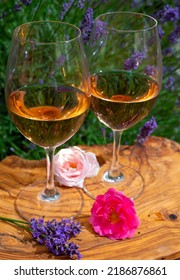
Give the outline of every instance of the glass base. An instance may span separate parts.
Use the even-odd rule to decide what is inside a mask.
[[[41,182],[39,183],[33,184],[24,188],[19,194],[16,200],[15,204],[16,210],[20,216],[24,219],[28,221],[32,218],[40,218],[44,217],[45,221],[55,219],[59,220],[63,218],[74,218],[78,216],[81,212],[83,205],[83,198],[82,194],[80,190],[76,188],[67,187],[59,186],[57,182],[55,182],[58,191],[55,196],[47,197],[43,192],[46,182]]]
[[[110,165],[106,164],[101,167],[101,168],[96,178],[93,178],[93,182],[97,182],[92,184],[92,183],[85,185],[83,189],[86,194],[92,198],[95,199],[97,195],[102,194],[103,194],[110,188],[114,188],[118,191],[122,191],[126,196],[133,199],[137,199],[143,191],[144,187],[144,182],[143,178],[139,172],[132,168],[127,166],[121,166],[121,173],[118,177],[114,178],[108,176],[108,170],[109,166]]]
[[[39,198],[40,200],[49,202],[56,201],[60,199],[61,195],[57,189],[58,188],[55,188],[53,193],[50,192],[52,191],[43,190],[45,191],[40,191],[39,196]]]
[[[110,176],[108,171],[106,171],[103,176],[104,181],[110,183],[115,183],[120,182],[124,180],[124,176],[123,173],[121,173],[116,177],[114,177]]]

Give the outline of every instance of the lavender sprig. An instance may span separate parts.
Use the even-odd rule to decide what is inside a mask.
[[[149,76],[153,76],[156,72],[156,68],[154,66],[148,65],[147,65],[144,70],[144,73]]]
[[[144,124],[142,128],[141,127],[140,132],[137,136],[137,143],[142,144],[147,140],[148,136],[152,135],[151,134],[154,130],[155,129],[157,128],[157,124],[155,119],[153,115],[152,118]]]
[[[74,4],[74,0],[68,0],[68,1],[63,3],[61,12],[60,13],[59,19],[61,20],[65,20],[64,19],[66,15],[69,11],[73,5]]]
[[[79,9],[83,9],[85,5],[85,0],[78,0],[77,6]]]
[[[174,89],[174,82],[175,80],[173,76],[169,76],[169,77],[165,84],[165,88],[168,89],[169,89],[173,91]]]
[[[21,1],[23,5],[24,3],[25,6],[29,6],[32,2],[32,0],[20,0],[20,3]]]
[[[139,65],[141,64],[143,59],[145,58],[145,54],[144,52],[134,51],[134,52],[131,57],[125,60],[124,65],[124,69],[127,70],[134,70],[138,69]]]
[[[169,34],[168,39],[172,44],[176,44],[177,43],[179,38],[180,38],[180,26],[177,26],[174,31]]]
[[[94,21],[93,18],[93,9],[89,7],[86,11],[84,18],[81,23],[80,25],[80,29],[82,33],[82,37],[85,45],[86,44],[87,44],[89,40],[90,36],[93,26]]]
[[[94,34],[94,41],[99,40],[100,36],[101,37],[105,38],[106,37],[108,33],[108,28],[107,30],[108,24],[107,22],[103,22],[99,20],[96,22],[95,36]]]
[[[166,5],[162,10],[158,11],[156,15],[157,19],[162,23],[164,23],[168,21],[174,21],[178,20],[179,15],[178,8],[179,7],[174,8],[168,5]]]
[[[2,220],[21,227],[27,231],[31,232],[32,236],[37,242],[46,246],[49,251],[56,255],[63,255],[67,256],[71,258],[75,258],[79,259],[83,256],[78,252],[79,246],[73,242],[69,242],[70,238],[75,237],[81,232],[81,227],[80,223],[72,219],[63,219],[59,222],[54,219],[50,221],[46,221],[42,218],[37,219],[33,218],[29,222],[2,217],[0,217],[0,220]]]
[[[37,240],[40,244],[44,244],[48,249],[51,252],[56,255],[65,255],[71,257],[69,258],[74,258],[75,256],[79,259],[82,257],[78,250],[78,246],[72,242],[67,242],[70,238],[74,237],[81,232],[81,226],[79,222],[76,222],[72,219],[63,219],[59,222],[58,222],[54,219],[50,221],[45,222],[44,219],[37,219],[37,220],[33,218],[30,222],[30,226],[32,233],[33,238]]]

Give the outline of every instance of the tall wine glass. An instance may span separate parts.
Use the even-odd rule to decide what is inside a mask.
[[[100,15],[96,18],[90,40],[88,57],[91,77],[91,108],[100,121],[108,127],[112,129],[114,138],[113,145],[113,152],[112,161],[109,168],[103,174],[103,181],[112,184],[120,190],[124,191],[128,195],[134,198],[138,196],[142,191],[144,185],[142,175],[137,171],[119,162],[120,143],[122,132],[135,125],[148,115],[157,99],[161,86],[162,67],[161,52],[156,20],[150,16],[138,13],[126,12],[111,12]],[[101,171],[107,169],[105,165]]]
[[[26,23],[18,27],[14,30],[8,62],[6,80],[6,89],[5,91],[7,108],[14,123],[20,132],[30,141],[45,149],[47,161],[47,183],[41,182],[41,178],[37,178],[37,183],[27,187],[20,192],[16,202],[16,207],[19,214],[27,220],[33,217],[42,216],[52,217],[75,216],[78,212],[81,206],[81,197],[79,193],[71,188],[62,189],[59,193],[59,188],[54,185],[53,158],[55,148],[63,144],[77,132],[84,120],[90,104],[89,77],[89,72],[82,42],[80,30],[76,27],[67,23],[52,21],[39,21]]]

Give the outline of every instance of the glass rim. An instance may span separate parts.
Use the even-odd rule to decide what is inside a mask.
[[[51,23],[61,25],[68,26],[72,28],[77,31],[77,35],[74,37],[70,39],[66,40],[62,40],[55,42],[57,41],[51,42],[46,42],[36,41],[37,43],[42,44],[53,44],[68,43],[74,40],[79,39],[82,37],[82,33],[79,27],[76,26],[70,23],[66,22],[59,21],[47,20],[41,20],[37,21],[30,21],[22,24],[14,28],[13,35],[21,29],[23,28],[21,27],[29,26],[35,24],[42,24]]]
[[[126,11],[118,11],[114,12],[109,12],[101,14],[95,18],[94,24],[95,23],[102,17],[105,16],[121,14],[132,15],[137,15],[142,16],[151,20],[152,22],[153,23],[154,21],[154,24],[152,24],[152,26],[141,28],[143,29],[122,29],[114,28],[106,26],[104,28],[108,29],[106,30],[111,30],[115,31],[124,32],[142,32],[152,29],[158,26],[158,24],[157,20],[153,17],[149,15],[142,13]]]

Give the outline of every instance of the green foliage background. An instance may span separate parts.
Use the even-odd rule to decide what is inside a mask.
[[[59,20],[60,11],[63,9],[63,3],[69,1],[53,0],[54,1],[44,0],[40,1],[32,0],[30,6],[21,5],[21,11],[14,11],[14,5],[20,3],[20,1],[6,0],[0,2],[0,14],[6,11],[6,16],[0,19],[0,28],[1,32],[0,41],[0,159],[3,159],[6,155],[15,154],[27,159],[38,159],[45,156],[43,149],[37,147],[24,138],[17,130],[8,115],[5,104],[4,97],[4,88],[6,67],[10,44],[14,28],[23,23],[34,20]],[[165,89],[164,85],[168,77],[167,73],[163,78],[163,85],[157,102],[150,115],[138,124],[127,131],[123,133],[122,144],[133,144],[136,140],[137,135],[141,126],[154,115],[157,121],[158,127],[153,134],[158,136],[165,137],[180,142],[180,83],[179,74],[180,56],[179,43],[174,48],[174,54],[169,57],[163,58],[163,63],[169,66],[169,69],[174,68],[175,85],[173,91]],[[74,24],[79,26],[88,7],[94,8],[94,18],[100,14],[110,11],[133,11],[145,13],[149,15],[154,14],[168,4],[175,8],[176,1],[136,1],[140,4],[132,8],[132,1],[113,0],[105,1],[92,0],[90,1],[85,1],[85,6],[83,10],[73,6],[66,15],[64,21]],[[70,146],[82,144],[90,145],[99,144],[104,144],[112,142],[112,135],[111,130],[107,128],[97,120],[93,113],[90,111],[83,125],[76,135],[75,135],[63,146]],[[174,23],[171,22],[166,25],[167,34],[172,28]],[[168,42],[162,40],[162,49],[168,46]]]

